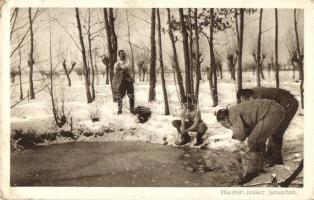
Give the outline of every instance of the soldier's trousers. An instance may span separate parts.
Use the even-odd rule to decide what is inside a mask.
[[[134,95],[134,87],[132,82],[124,80],[122,80],[121,84],[119,89],[120,97],[118,101],[118,109],[121,110],[122,110],[122,100],[126,94],[128,95],[129,99],[130,106],[130,110],[133,110],[134,108],[134,102],[135,104]]]
[[[253,129],[248,137],[248,143],[249,151],[254,152],[264,152],[266,148],[266,143],[267,139],[275,134],[278,128],[282,122],[285,116],[285,112],[284,108],[277,103],[273,103],[270,107],[268,111],[264,117],[258,121],[258,122]]]
[[[293,118],[297,111],[299,102],[292,96],[293,97],[289,98],[288,103],[286,103],[286,109],[285,107],[286,113],[285,117],[282,122],[277,129],[275,133],[269,139],[267,147],[267,152],[268,154],[272,154],[274,150],[277,151],[281,152],[282,147],[283,143],[283,138],[284,134]]]

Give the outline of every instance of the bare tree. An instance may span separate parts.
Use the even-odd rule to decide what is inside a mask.
[[[230,76],[232,80],[236,80],[235,71],[235,67],[237,63],[237,51],[235,46],[232,45],[228,47],[226,55],[228,67],[230,72]]]
[[[218,57],[217,53],[215,59],[215,64],[218,72],[219,74],[220,79],[223,79],[223,74],[222,65],[222,61],[220,57],[219,55]]]
[[[91,79],[90,83],[91,89],[91,96],[93,102],[95,99],[95,73],[93,60],[92,51],[92,40],[91,23],[91,18],[90,14],[91,14],[90,8],[88,8],[88,15],[87,30],[88,46],[89,57],[91,72]]]
[[[12,14],[10,22],[11,22],[10,40],[11,41],[15,32],[18,33],[19,31],[20,29],[24,28],[27,24],[21,26],[15,29],[14,30],[15,25],[18,20],[17,19],[18,16],[23,17],[17,14],[19,12],[15,12],[15,14]],[[29,32],[32,27],[33,26],[28,26],[28,27],[24,33],[23,32],[22,37],[19,37],[19,36],[17,33],[18,37],[17,44],[13,49],[10,54],[10,57],[12,57],[17,50],[22,46]],[[43,13],[44,9],[41,9],[37,8],[34,14],[34,16],[33,14],[29,20],[29,16],[28,17],[28,21],[31,21],[32,23],[33,24],[36,18],[42,13]],[[29,13],[27,14],[29,15]]]
[[[141,83],[142,81],[142,70],[144,66],[145,62],[144,60],[141,60],[137,62],[138,69],[139,79]]]
[[[149,96],[148,101],[155,101],[156,99],[155,85],[156,83],[156,53],[155,34],[155,20],[156,16],[155,12],[155,8],[152,8],[151,15],[151,33],[150,40],[151,48],[151,52],[150,71],[150,77],[149,92]]]
[[[83,64],[84,73],[85,85],[87,101],[87,103],[91,103],[93,101],[92,98],[90,91],[89,85],[89,78],[88,80],[89,75],[87,67],[87,61],[85,48],[82,31],[80,19],[79,12],[78,8],[75,8],[77,23],[78,30],[79,34],[80,43],[81,45],[81,49]]]
[[[195,89],[195,93],[198,99],[199,90],[199,86],[201,78],[201,72],[200,68],[201,68],[200,64],[201,64],[200,60],[199,43],[199,39],[198,22],[198,17],[197,8],[194,9],[194,13],[195,31],[195,36],[196,42],[195,40],[196,46],[196,64],[196,80]]]
[[[191,97],[191,79],[190,66],[190,62],[189,47],[188,34],[186,29],[184,17],[183,10],[182,8],[179,8],[180,23],[181,27],[181,31],[183,42],[184,64],[185,62],[185,85],[187,99]]]
[[[237,32],[237,40],[238,48],[237,52],[238,52],[237,58],[238,62],[237,81],[237,88],[238,90],[242,89],[242,56],[243,44],[244,26],[244,9],[242,8],[240,8],[239,13],[240,17],[238,26],[238,11],[236,8],[235,11],[236,26]],[[240,100],[241,99],[237,98],[237,102],[240,102]],[[239,25],[239,30],[238,28]]]
[[[107,63],[106,56],[104,56],[103,60],[102,58],[102,62],[106,65],[106,70],[107,75],[106,84],[108,84],[108,75],[110,78],[110,83],[111,83],[113,76],[113,66],[114,68],[113,54],[111,34],[110,26],[108,18],[108,13],[107,8],[103,8],[104,18],[106,33],[107,43],[108,61],[109,64],[107,66],[106,63]]]
[[[50,13],[48,9],[49,17],[49,60],[50,72],[47,74],[44,73],[42,74],[46,80],[49,80],[49,83],[47,84],[48,92],[51,98],[52,109],[53,115],[55,122],[58,127],[62,127],[66,122],[66,117],[64,107],[64,94],[62,97],[61,103],[62,101],[61,110],[59,107],[57,97],[55,96],[54,89],[54,76],[56,73],[56,69],[59,63],[59,57],[58,55],[58,60],[56,65],[55,66],[53,65],[52,56],[52,37],[51,20]],[[59,54],[60,52],[60,47],[59,49]]]
[[[105,66],[106,70],[105,73],[106,71],[106,85],[109,85],[109,80],[110,66],[110,58],[106,55],[105,55],[102,57],[102,61]]]
[[[210,36],[209,40],[210,52],[210,85],[211,93],[213,101],[213,107],[217,106],[218,105],[217,80],[216,67],[214,51],[213,37],[214,31],[214,24],[213,26],[214,20],[214,11],[212,7],[210,10]]]
[[[84,73],[84,72],[83,68],[79,67],[76,67],[74,71],[75,71],[75,73],[79,76],[81,81],[82,81],[82,77]]]
[[[259,25],[259,29],[257,43],[257,45],[256,56],[253,52],[253,55],[257,64],[257,71],[256,75],[257,79],[257,86],[261,86],[260,78],[261,70],[261,41],[262,29],[261,31],[262,27],[262,23],[263,9],[260,9]]]
[[[68,81],[68,86],[71,86],[71,82],[70,75],[76,65],[76,64],[77,63],[72,61],[71,63],[71,67],[72,68],[68,69],[66,64],[66,60],[64,60],[62,64],[64,71]]]
[[[29,71],[29,85],[30,99],[35,99],[35,96],[33,82],[33,76],[34,58],[33,56],[34,52],[34,41],[33,36],[33,24],[31,8],[28,9],[29,16],[30,34],[30,48],[28,64],[30,70]]]
[[[130,49],[131,55],[131,67],[133,78],[134,81],[135,79],[135,68],[134,59],[133,48],[131,42],[130,26],[129,22],[129,18],[128,14],[127,9],[125,10],[126,14],[127,23],[128,31],[128,41]]]
[[[180,100],[182,102],[184,101],[185,97],[185,93],[183,83],[182,74],[181,76],[181,71],[178,60],[178,57],[175,44],[175,38],[173,32],[173,31],[170,14],[170,9],[168,8],[167,7],[168,25],[168,31],[171,42],[173,53],[173,62],[174,68],[176,72],[177,80],[179,86]]]
[[[159,55],[159,60],[161,72],[160,74],[161,76],[161,80],[163,93],[164,99],[165,111],[165,115],[169,115],[170,114],[169,110],[168,97],[166,89],[166,85],[165,81],[164,72],[163,60],[162,51],[162,46],[161,29],[161,23],[159,10],[157,7],[157,12],[158,30],[158,37]]]
[[[297,9],[294,9],[294,27],[296,43],[296,54],[297,52],[296,60],[298,65],[300,78],[301,82],[300,86],[301,102],[302,108],[304,108],[304,89],[303,87],[304,83],[304,79],[303,62],[303,46],[301,50],[301,48],[299,38],[298,26],[298,22]]]
[[[276,84],[276,88],[279,88],[279,72],[278,55],[278,11],[276,7],[275,10],[275,74]]]
[[[24,99],[23,98],[23,94],[22,79],[22,75],[21,64],[22,56],[21,52],[21,48],[19,48],[19,58],[18,69],[19,79],[20,95],[20,100]]]
[[[100,74],[101,72],[103,79],[106,74],[106,69],[102,68],[100,70]],[[107,84],[106,82],[107,86],[109,83]]]
[[[111,49],[112,53],[111,64],[111,70],[110,75],[111,81],[113,76],[113,71],[114,65],[117,61],[118,44],[117,37],[115,30],[115,18],[113,14],[113,8],[109,8],[109,20],[108,18],[109,23],[111,39],[111,45],[112,45]]]
[[[18,15],[18,13],[19,9],[17,8],[15,8],[11,17],[10,23],[11,22],[12,22],[11,26],[10,37],[10,41],[11,41],[15,26]]]
[[[189,7],[188,12],[188,21],[189,27],[188,25],[189,37],[189,52],[190,68],[190,76],[191,92],[190,90],[192,96],[193,94],[194,96],[194,87],[193,89],[194,84],[193,73],[194,72],[193,65],[193,36],[192,19],[191,10]]]

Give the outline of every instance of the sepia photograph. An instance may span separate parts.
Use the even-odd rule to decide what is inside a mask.
[[[281,0],[258,2],[215,2],[203,0],[199,2],[171,2],[163,3],[152,0],[148,2],[132,1],[105,2],[91,1],[28,1],[1,1],[0,12],[0,66],[1,100],[0,133],[0,199],[202,199],[314,199],[312,168],[314,159],[311,155],[312,135],[311,116],[314,111],[313,64],[314,2],[287,0],[284,5]]]
[[[10,104],[10,139],[11,157],[10,186],[73,186],[164,187],[221,187],[246,186],[303,187],[303,138],[304,96],[303,92],[304,18],[303,9],[223,8],[122,8],[11,8],[10,23]]]

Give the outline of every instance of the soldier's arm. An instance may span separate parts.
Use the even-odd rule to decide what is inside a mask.
[[[198,126],[200,119],[200,111],[197,111],[194,118],[194,122],[192,126],[185,130],[183,131],[186,132],[193,130]]]
[[[181,121],[181,133],[184,129],[185,131],[185,110],[184,110],[180,113]]]
[[[245,141],[245,140],[247,136],[247,132],[248,130],[246,129],[242,120],[241,117],[238,117],[235,123],[233,123],[230,129],[231,129],[233,133],[232,138],[240,141]]]
[[[119,62],[116,62],[114,65],[114,74],[118,71],[116,70],[120,70],[121,69],[121,65],[120,67]]]

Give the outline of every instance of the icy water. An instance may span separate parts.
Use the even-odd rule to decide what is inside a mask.
[[[169,186],[183,187],[208,186],[234,186],[241,169],[238,157],[229,152],[221,150],[215,150],[215,151],[185,148],[179,148],[155,144],[151,144],[139,142],[75,142],[41,147],[21,152],[15,152],[11,154],[11,186],[134,186],[148,187]]]

